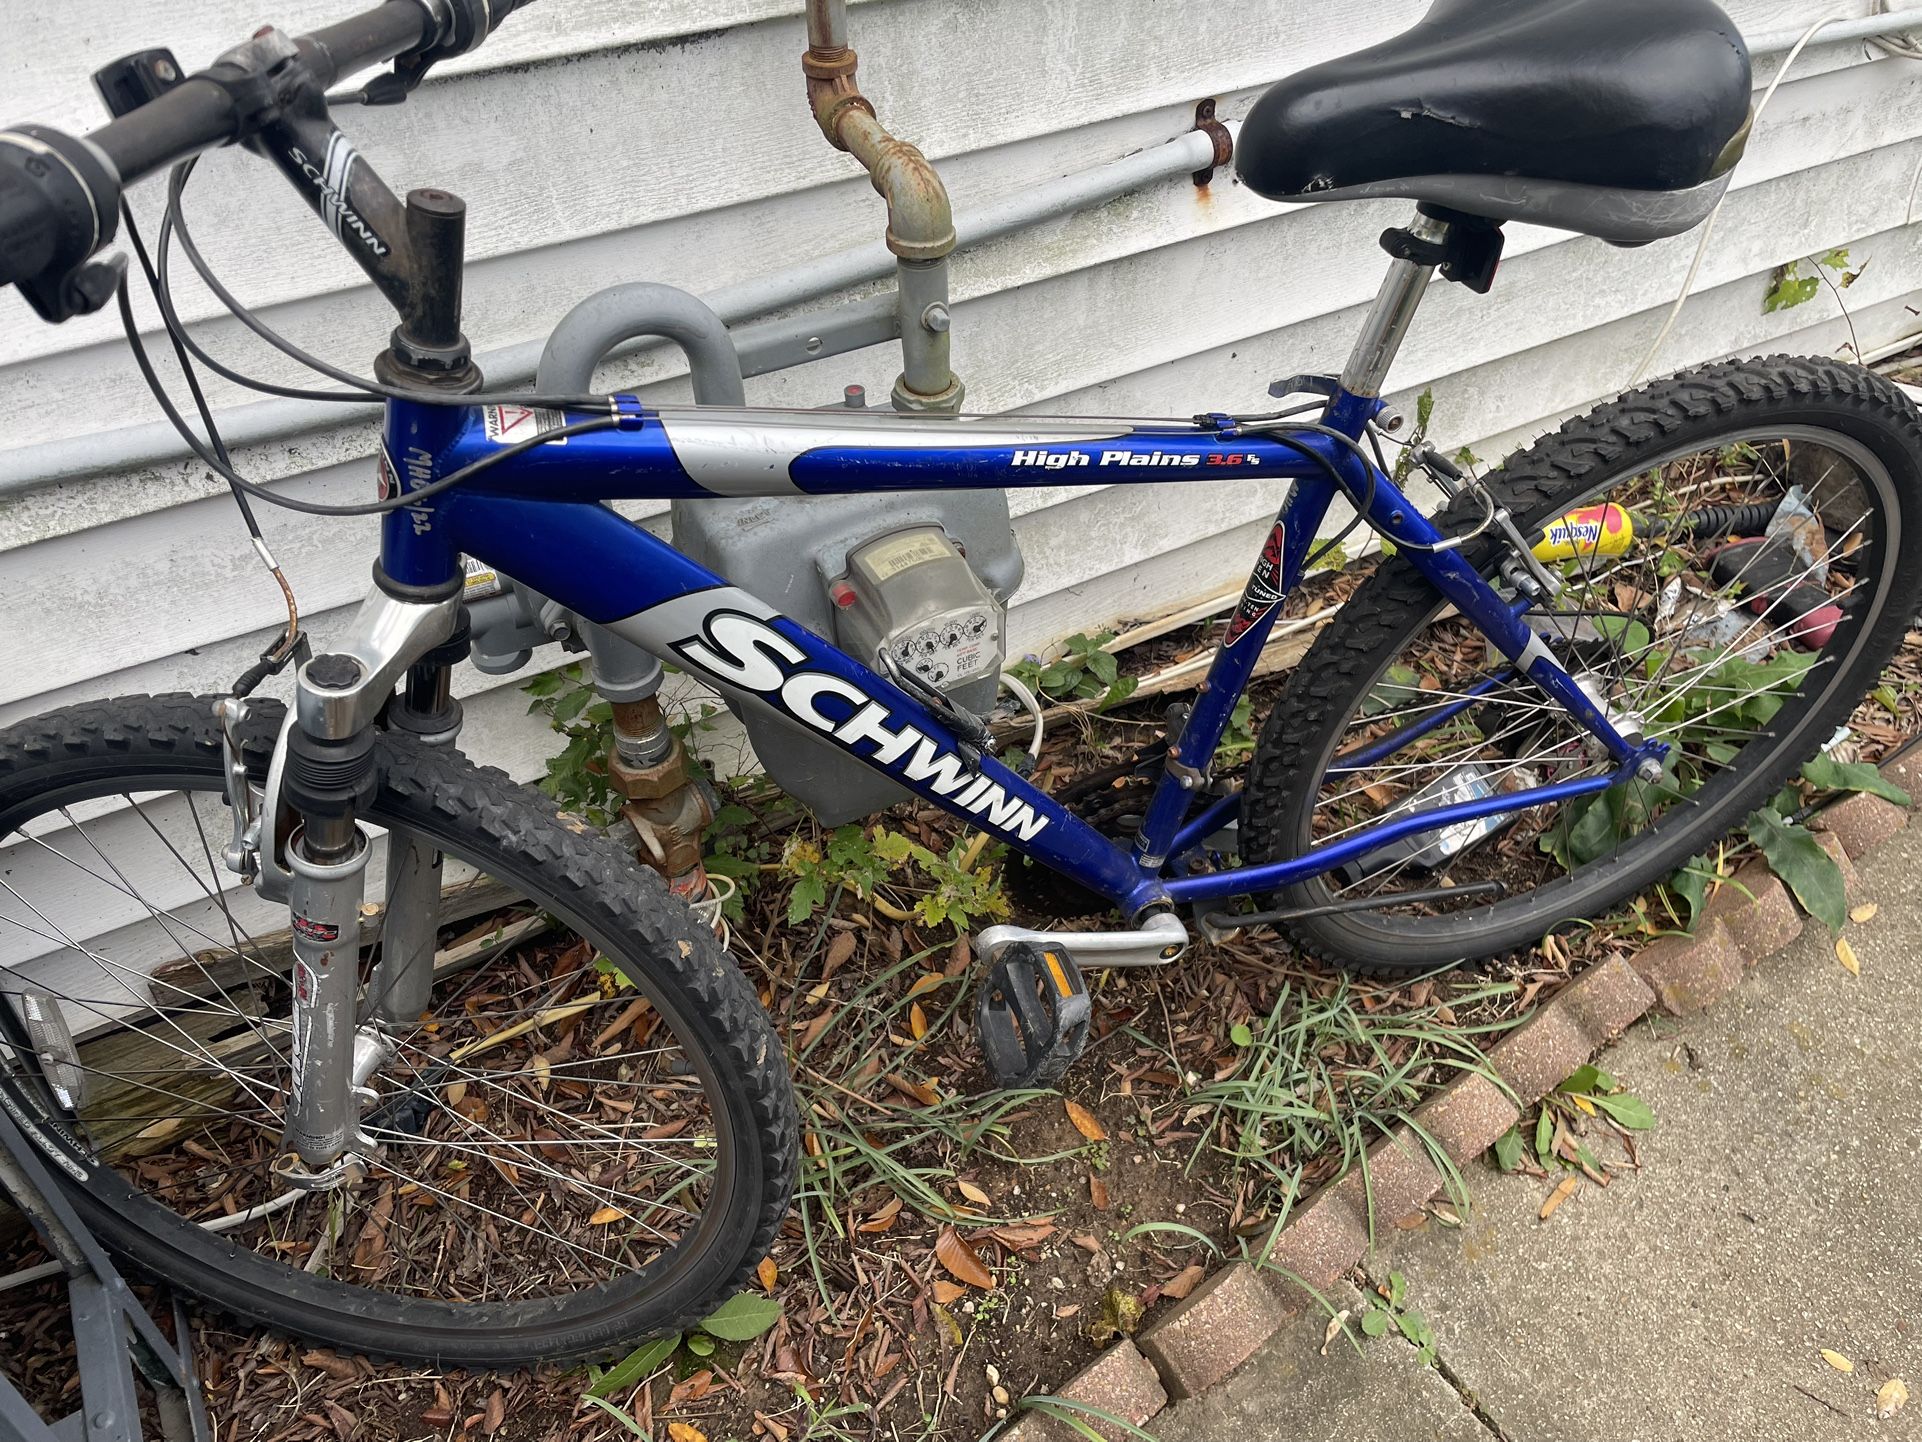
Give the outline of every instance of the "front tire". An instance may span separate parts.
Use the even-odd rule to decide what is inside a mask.
[[[390,1139],[385,1196],[298,1202],[226,1233],[195,1224],[252,1200],[266,1184],[237,1159],[203,1187],[159,1183],[172,1151],[101,1161],[90,1138],[125,1118],[74,1116],[55,1103],[10,1008],[0,1010],[13,1063],[0,1071],[9,1109],[27,1116],[79,1214],[112,1250],[139,1268],[240,1319],[354,1352],[445,1365],[500,1366],[614,1356],[643,1338],[689,1326],[746,1282],[787,1212],[796,1168],[796,1118],[781,1045],[745,978],[661,881],[603,836],[501,773],[395,735],[380,736],[382,785],[367,821],[424,838],[553,918],[600,956],[627,978],[631,991],[589,969],[585,989],[550,956],[511,952],[536,980],[533,1030],[478,1020],[504,1004],[499,991],[458,990],[423,1016],[408,1075],[391,1083],[381,1120]],[[47,860],[32,836],[79,836],[65,848],[95,880],[125,882],[148,874],[82,844],[110,802],[143,818],[173,795],[220,826],[220,742],[208,699],[169,695],[71,707],[0,730],[0,838]],[[155,986],[150,1011],[125,1017],[110,1038],[144,1032],[180,1054],[178,1077],[111,1076],[123,1102],[131,1085],[142,1109],[187,1093],[197,1065],[217,1084],[213,1042],[188,1044],[213,1006]],[[363,1266],[346,1229],[319,1268],[294,1219],[316,1205],[379,1221],[381,1248],[405,1248],[404,1223],[430,1229],[420,1255]],[[622,1140],[636,1106],[672,1091],[667,1101],[713,1133],[711,1147],[676,1155],[659,1189],[648,1167],[675,1142]],[[256,1130],[270,1126],[284,1080],[271,1074],[272,1028],[228,1094]],[[0,917],[55,935],[91,923],[76,907],[70,922],[10,886],[0,893]],[[249,769],[262,775],[282,718],[277,703],[255,703],[244,740]],[[586,1208],[616,1199],[655,1223],[660,1241],[614,1242],[628,1218],[587,1225]],[[232,985],[236,1017],[285,1003],[265,965]],[[651,1038],[630,1043],[625,1023],[606,1047],[589,1043],[603,1013],[648,1022],[637,995],[659,1012]],[[224,1112],[189,1111],[184,1135],[225,1156]],[[199,870],[199,847],[164,837],[174,858]],[[597,1274],[591,1256],[616,1254],[633,1265]],[[541,1231],[555,1234],[548,1276],[538,1261]],[[672,1064],[602,1058],[651,1055],[673,1048]],[[461,1028],[485,1025],[515,1038],[510,1045]],[[545,1003],[551,993],[584,998],[574,1010]]]

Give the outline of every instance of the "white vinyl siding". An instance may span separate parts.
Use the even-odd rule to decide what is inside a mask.
[[[703,292],[880,236],[883,209],[861,173],[812,129],[801,92],[799,0],[543,0],[396,110],[343,110],[340,120],[390,185],[452,188],[470,204],[469,332],[479,350],[538,340],[571,304],[603,285],[648,278]],[[979,248],[956,260],[955,357],[973,408],[1171,416],[1261,406],[1272,377],[1338,367],[1385,265],[1374,237],[1407,213],[1400,203],[1288,208],[1254,198],[1224,173],[1204,192],[1179,179]],[[1234,0],[863,0],[850,16],[864,83],[886,121],[937,159],[962,210],[1179,135],[1206,95],[1236,118],[1276,76],[1394,33],[1423,9],[1409,0],[1360,7]],[[222,688],[272,635],[280,607],[224,494],[199,468],[177,460],[0,503],[0,724],[64,702],[131,691]],[[1850,338],[1831,295],[1771,316],[1761,306],[1776,265],[1846,245],[1862,277],[1846,297],[1863,348],[1917,330],[1922,267],[1913,202],[1922,138],[1922,68],[1853,43],[1812,47],[1780,90],[1758,131],[1659,370],[1734,352],[1835,349]],[[1436,286],[1392,379],[1399,393],[1435,388],[1439,438],[1489,454],[1624,386],[1690,266],[1694,234],[1633,251],[1517,225],[1493,295]],[[1279,497],[1272,483],[1041,490],[1015,498],[1028,573],[1011,621],[1016,648],[1179,605],[1245,573]],[[356,270],[263,163],[228,151],[205,160],[187,205],[198,238],[229,283],[273,323],[337,362],[365,369],[392,322]],[[134,6],[77,0],[17,16],[0,75],[8,115],[80,129],[96,122],[86,74],[113,55],[164,43],[194,67],[250,32],[257,11],[242,0]],[[11,294],[0,302],[0,451],[155,420],[110,314],[50,329]],[[272,543],[322,638],[366,588],[374,526],[262,511]],[[371,494],[370,425],[360,421],[241,451],[242,468],[305,496],[347,499]],[[550,744],[514,683],[465,672],[469,751],[525,776]],[[885,396],[899,359],[880,349],[750,381],[750,400],[822,405],[853,380]],[[182,304],[207,344],[278,380],[298,379],[185,280]],[[1812,23],[1830,0],[1738,0],[1730,8],[1747,34]],[[679,360],[661,351],[606,372],[655,399],[687,398]],[[276,22],[294,31],[344,15],[360,0],[286,0]],[[250,398],[216,385],[217,408]],[[156,195],[138,201],[153,237]]]

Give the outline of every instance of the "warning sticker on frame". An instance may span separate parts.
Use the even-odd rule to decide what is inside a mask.
[[[463,555],[462,560],[464,575],[464,598],[471,601],[499,594],[503,588],[498,573],[484,562],[474,557]]]
[[[482,414],[486,438],[498,444],[509,445],[531,440],[567,425],[564,413],[551,409],[510,404],[482,407]],[[565,445],[568,439],[562,436],[549,444]]]

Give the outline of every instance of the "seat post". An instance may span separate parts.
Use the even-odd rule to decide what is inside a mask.
[[[1369,399],[1378,398],[1391,366],[1407,334],[1424,293],[1437,268],[1435,262],[1397,257],[1392,263],[1340,379],[1343,389],[1351,395]],[[1450,234],[1449,222],[1428,214],[1420,210],[1405,233],[1439,251]]]

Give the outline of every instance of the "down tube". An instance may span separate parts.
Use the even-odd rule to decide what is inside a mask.
[[[444,507],[460,549],[718,687],[732,700],[771,712],[1107,898],[1129,916],[1165,897],[1160,882],[1142,876],[1129,855],[990,756],[971,762],[950,730],[920,702],[797,623],[680,554],[664,542],[603,506],[468,494]]]

